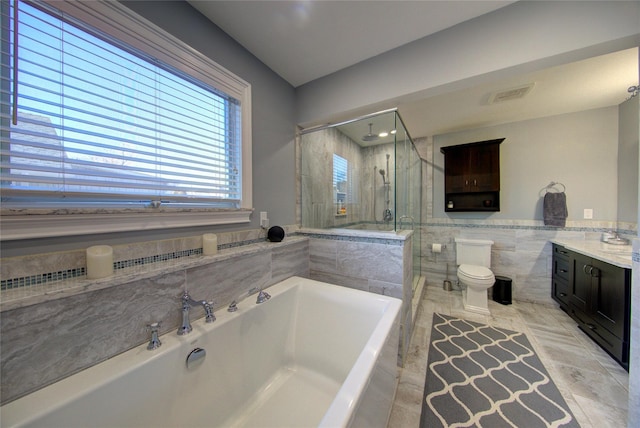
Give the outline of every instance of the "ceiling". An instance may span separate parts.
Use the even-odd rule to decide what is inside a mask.
[[[192,5],[288,82],[295,87],[340,70],[397,47],[513,3],[513,1],[407,1],[403,0],[387,1],[210,1],[188,0]],[[415,138],[620,104],[629,96],[627,87],[638,84],[638,51],[634,48],[577,62],[487,83],[463,90],[417,100],[396,100],[396,104],[410,135]],[[494,93],[533,84],[527,95],[519,99],[489,103]],[[369,121],[364,122],[360,136],[367,134]]]

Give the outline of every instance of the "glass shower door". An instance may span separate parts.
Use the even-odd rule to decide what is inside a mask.
[[[396,230],[413,230],[412,246],[413,286],[415,287],[421,274],[420,264],[421,244],[420,222],[421,218],[421,194],[422,162],[399,115],[396,112],[396,133],[395,156],[396,161],[395,176],[395,205],[397,213],[396,220]]]

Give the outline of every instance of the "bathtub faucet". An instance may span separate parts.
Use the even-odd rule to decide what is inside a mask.
[[[198,301],[191,298],[186,290],[181,298],[182,304],[182,324],[176,333],[179,335],[184,335],[189,333],[193,330],[190,322],[189,313],[191,307],[200,305],[204,308],[206,316],[206,322],[211,323],[215,321],[215,316],[213,312],[214,301]]]
[[[261,287],[253,287],[247,292],[243,294],[236,299],[233,300],[227,309],[228,312],[234,312],[238,310],[238,306],[237,305],[238,301],[250,296],[258,292],[258,294],[256,301],[257,305],[263,303],[272,297],[265,291],[263,291]]]

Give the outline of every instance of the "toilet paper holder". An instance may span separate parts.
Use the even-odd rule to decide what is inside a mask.
[[[440,253],[447,248],[445,244],[442,244],[432,243],[431,250],[434,253]]]

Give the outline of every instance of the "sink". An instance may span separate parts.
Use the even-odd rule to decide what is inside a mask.
[[[629,244],[629,240],[624,238],[618,237],[614,237],[616,238],[609,238],[606,242],[606,243],[611,245],[628,246]]]

